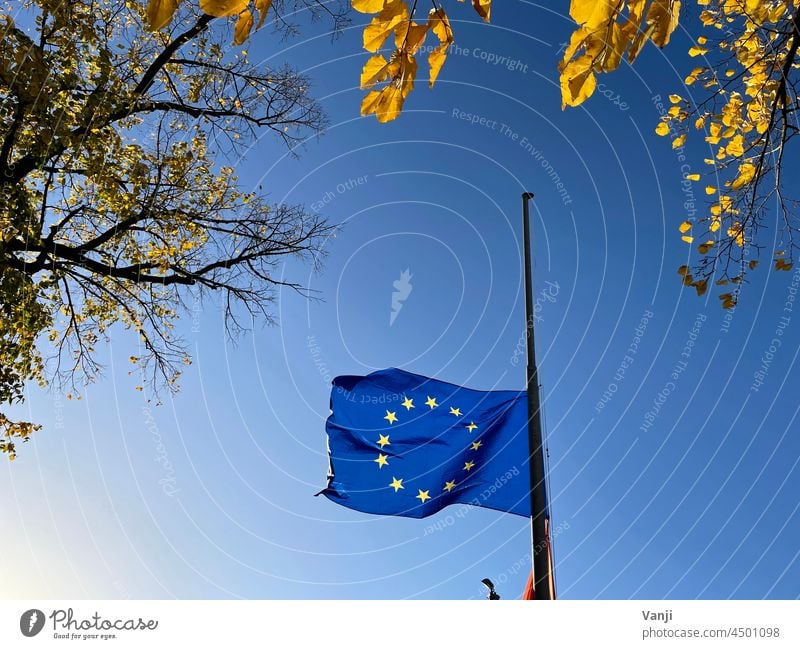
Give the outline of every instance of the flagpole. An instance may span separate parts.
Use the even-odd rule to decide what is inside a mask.
[[[546,600],[553,599],[546,522],[548,516],[543,443],[542,436],[538,373],[535,356],[532,267],[530,237],[529,202],[535,196],[531,193],[526,192],[522,194],[526,306],[527,379],[529,453],[532,544],[532,558],[534,578],[534,592],[537,600]]]

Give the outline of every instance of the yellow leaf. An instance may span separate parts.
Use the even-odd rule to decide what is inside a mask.
[[[691,236],[685,235],[680,238],[685,242],[691,244],[693,241],[693,237]]]
[[[637,30],[641,27],[641,23],[645,8],[646,8],[647,0],[628,0],[628,17],[629,27],[632,31],[636,29]]]
[[[365,64],[362,70],[360,81],[361,90],[370,88],[378,82],[385,80],[389,74],[388,69],[388,61],[381,55],[374,55]]]
[[[787,6],[780,3],[776,3],[776,5],[769,13],[769,20],[772,22],[778,22],[784,14],[786,12]]]
[[[588,47],[587,41],[592,34],[587,28],[581,27],[573,32],[565,50],[563,58],[558,64],[558,69],[560,73],[568,63],[575,55],[581,47]]]
[[[648,23],[644,28],[640,29],[633,40],[631,45],[628,51],[627,58],[630,63],[633,63],[638,56],[641,50],[647,41],[652,35],[655,30],[655,23]]]
[[[655,132],[660,136],[664,136],[668,135],[670,131],[667,123],[662,121],[656,126]]]
[[[246,41],[249,36],[254,24],[254,19],[252,13],[248,10],[246,10],[240,14],[234,28],[234,36],[233,45],[240,45]]]
[[[427,23],[429,28],[437,37],[441,43],[452,43],[454,39],[452,30],[447,16],[443,8],[430,10]]]
[[[752,181],[755,175],[756,168],[752,163],[747,162],[740,165],[737,178],[732,182],[731,187],[732,189],[736,190],[740,189]]]
[[[217,17],[226,17],[239,14],[247,8],[248,4],[248,0],[200,0],[200,8],[205,14]]]
[[[684,81],[686,85],[691,85],[697,80],[700,75],[704,70],[701,66],[692,70],[688,76],[686,77]]]
[[[483,18],[485,22],[490,22],[491,4],[491,0],[472,0],[472,5],[476,12]]]
[[[778,270],[788,271],[792,268],[793,264],[791,263],[786,263],[783,258],[779,258],[775,260],[775,269]]]
[[[706,120],[702,117],[700,117],[696,119],[695,124],[694,124],[696,129],[702,129]]]
[[[429,70],[429,87],[433,87],[433,86],[446,59],[447,55],[448,43],[442,43],[431,51],[428,58]]]
[[[707,54],[708,50],[704,48],[693,46],[688,51],[689,56],[694,57]]]
[[[702,254],[706,254],[714,245],[714,241],[710,240],[705,243],[698,246],[698,251]]]
[[[259,14],[259,20],[256,29],[260,29],[264,22],[267,16],[268,11],[270,8],[273,0],[255,0],[255,7]]]
[[[679,229],[680,233],[684,233],[691,229],[692,225],[690,221],[685,221],[680,224]]]
[[[395,28],[395,44],[398,49],[404,49],[414,55],[424,42],[429,28],[429,23],[421,24],[406,20],[398,24]]]
[[[694,283],[694,287],[696,288],[697,294],[699,297],[705,294],[707,290],[707,280],[700,280]]]
[[[365,116],[371,114],[375,114],[379,122],[387,122],[395,119],[400,114],[405,99],[413,88],[417,67],[414,57],[404,52],[390,62],[389,67],[396,66],[396,72],[386,86],[381,91],[372,91],[365,96],[361,106],[361,114]]]
[[[675,149],[679,148],[684,145],[685,140],[687,135],[683,134],[675,138],[672,143],[672,148]]]
[[[596,40],[601,46],[601,53],[599,60],[602,71],[609,72],[615,70],[620,64],[623,55],[629,43],[629,39],[621,24],[614,22],[606,33],[605,41],[599,38]]]
[[[789,271],[793,267],[793,263],[789,263],[785,262],[784,258],[780,257],[775,260],[775,269],[778,270]]]
[[[588,54],[584,54],[566,65],[560,76],[560,82],[562,97],[562,110],[566,105],[575,106],[579,105],[593,93],[596,87],[596,79],[592,69],[593,58]]]
[[[353,0],[351,2],[353,9],[362,13],[379,13],[384,7],[386,0]]]
[[[683,99],[678,95],[674,94],[670,94],[669,97],[670,102],[674,104],[680,103]]]
[[[700,179],[700,175],[695,173],[696,174],[688,174],[686,175],[686,179],[693,181],[699,181]]]
[[[381,91],[373,90],[366,95],[362,101],[360,112],[362,116],[366,116],[370,114],[374,114],[376,112],[379,101],[380,101]]]
[[[365,115],[374,113],[379,121],[383,123],[394,120],[401,113],[403,102],[402,92],[393,84],[389,84],[380,91],[373,91],[369,93],[362,104],[361,114]]]
[[[607,23],[612,20],[617,11],[617,7],[620,3],[615,0],[572,0],[570,7],[570,15],[580,26],[585,24],[591,27],[598,27]]]
[[[404,52],[399,59],[399,71],[397,75],[396,80],[400,87],[403,99],[405,99],[413,89],[417,71],[417,64],[414,57]]]
[[[169,24],[177,8],[178,0],[149,0],[147,11],[147,18],[150,29],[156,31]]]
[[[712,186],[706,186],[705,191],[706,195],[712,195],[716,193],[716,188]]]
[[[743,139],[742,135],[738,135],[731,139],[726,148],[727,155],[737,157],[744,155]]]
[[[648,23],[653,23],[655,28],[651,38],[654,44],[663,48],[668,44],[672,33],[677,26],[681,4],[680,0],[653,0],[648,11],[646,19]]]
[[[374,17],[371,22],[365,29],[363,33],[363,46],[367,51],[374,52],[379,49],[398,24],[408,19],[408,8],[406,4],[403,0],[391,0],[385,6],[378,16]]]

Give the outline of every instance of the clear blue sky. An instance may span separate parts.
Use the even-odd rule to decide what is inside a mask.
[[[342,231],[328,242],[323,273],[289,264],[286,275],[321,293],[316,303],[282,292],[274,304],[279,327],[259,327],[232,346],[224,337],[219,304],[205,301],[180,326],[196,360],[183,377],[182,393],[159,407],[149,407],[126,371],[137,342],[121,331],[114,334],[105,381],[88,388],[80,402],[31,389],[27,406],[16,411],[46,425],[12,465],[0,464],[0,541],[5,557],[0,575],[4,597],[359,598],[476,598],[485,595],[479,579],[490,576],[503,597],[519,597],[531,563],[527,520],[489,510],[449,508],[426,520],[384,518],[350,511],[313,494],[324,486],[327,463],[324,426],[331,377],[393,366],[478,389],[518,389],[524,386],[520,192],[535,191],[535,282],[540,309],[537,337],[546,416],[557,583],[562,598],[796,598],[800,592],[797,401],[800,312],[783,312],[795,273],[756,272],[735,312],[723,312],[715,295],[700,298],[681,286],[675,270],[691,253],[676,231],[690,209],[704,210],[703,182],[684,193],[682,161],[653,130],[659,115],[656,97],[674,92],[691,66],[684,32],[664,53],[649,46],[636,64],[601,79],[603,92],[578,109],[561,112],[556,70],[557,52],[572,30],[566,2],[496,2],[492,25],[480,24],[468,5],[449,3],[459,51],[452,53],[433,92],[421,78],[400,119],[385,126],[359,116],[358,74],[365,59],[358,24],[332,44],[321,23],[283,44],[264,29],[248,44],[253,60],[288,61],[309,72],[333,126],[293,160],[269,137],[257,142],[237,166],[247,185],[262,184],[274,200],[316,204]],[[390,326],[392,283],[408,268],[413,289]],[[753,380],[785,314],[790,318],[759,387]],[[702,145],[694,141],[687,149],[691,171],[704,172]],[[520,62],[510,68],[490,63],[489,55]]]

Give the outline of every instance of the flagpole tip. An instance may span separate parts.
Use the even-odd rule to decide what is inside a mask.
[[[534,194],[530,192],[523,192],[522,197],[523,200],[531,200],[534,198]]]

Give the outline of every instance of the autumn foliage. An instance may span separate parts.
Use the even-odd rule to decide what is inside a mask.
[[[267,129],[289,146],[326,126],[322,110],[308,94],[309,80],[288,66],[263,70],[249,62],[242,45],[270,19],[272,30],[292,32],[279,0],[0,0],[0,247],[0,403],[22,403],[27,382],[71,384],[76,375],[91,380],[101,369],[94,348],[115,325],[135,332],[142,350],[130,359],[144,386],[161,382],[175,387],[182,365],[190,361],[184,344],[172,332],[175,321],[186,307],[186,290],[222,294],[226,321],[235,331],[242,316],[269,316],[275,286],[293,283],[274,278],[274,265],[286,254],[317,261],[320,242],[331,230],[322,219],[297,205],[269,205],[259,193],[240,189],[234,168],[215,156],[230,157],[247,137]],[[685,181],[700,183],[708,202],[708,213],[676,216],[677,236],[693,248],[678,272],[681,282],[703,296],[715,285],[723,308],[734,308],[746,277],[765,257],[776,271],[789,271],[795,265],[798,199],[785,156],[787,144],[797,136],[800,0],[696,0],[701,33],[693,39],[687,54],[696,61],[654,130],[676,149],[705,146],[702,169],[685,173]],[[441,1],[419,10],[416,0],[339,0],[370,19],[363,28],[363,46],[368,54],[360,73],[361,114],[385,123],[398,118],[423,66],[431,88],[439,77],[456,36]],[[649,42],[661,49],[673,41],[681,14],[680,0],[571,0],[568,12],[576,24],[561,61],[552,63],[560,78],[562,108],[578,106],[593,96],[599,76],[634,62]],[[0,451],[15,457],[16,443],[29,439],[37,424],[12,420],[0,412]],[[293,0],[292,7],[344,20],[345,10],[323,0]],[[759,233],[771,225],[777,228],[781,245],[765,250]],[[491,19],[491,0],[471,0],[472,10],[486,23]],[[19,28],[13,17],[22,9],[34,28]],[[55,351],[49,357],[41,350],[49,342]]]
[[[800,44],[800,1],[699,0],[700,18],[705,32],[695,38],[687,53],[700,63],[686,75],[684,89],[669,96],[672,105],[655,130],[659,135],[671,138],[673,148],[682,147],[696,136],[706,144],[704,191],[710,202],[707,215],[681,222],[678,231],[685,242],[695,246],[700,258],[695,263],[678,268],[684,284],[703,296],[711,283],[722,287],[718,296],[724,308],[735,307],[745,276],[759,265],[759,257],[766,257],[777,271],[789,271],[793,268],[797,245],[795,238],[798,226],[796,176],[787,173],[786,146],[798,133],[797,55]],[[758,233],[775,222],[780,246],[765,250]],[[693,173],[689,179],[701,182],[701,174]]]
[[[353,6],[357,11],[376,14],[363,32],[363,45],[366,50],[375,54],[366,62],[361,74],[360,84],[361,90],[370,90],[361,103],[361,115],[375,114],[379,122],[391,121],[400,114],[405,100],[414,87],[418,65],[415,55],[424,43],[430,31],[438,42],[428,55],[429,87],[433,86],[446,59],[447,51],[454,40],[452,29],[443,8],[434,6],[422,22],[415,21],[416,2],[411,10],[403,0],[353,0]],[[490,14],[490,3],[474,1],[473,5],[481,16],[488,21]],[[388,40],[392,45],[388,59],[376,53]],[[384,86],[379,90],[373,88],[382,82]]]
[[[176,319],[210,292],[217,294],[229,332],[249,326],[255,315],[270,321],[270,307],[279,286],[300,287],[272,271],[287,256],[318,263],[321,243],[331,229],[320,216],[297,205],[268,203],[260,192],[241,188],[233,165],[252,136],[267,131],[288,147],[325,128],[324,114],[309,94],[310,81],[288,66],[253,65],[241,49],[230,54],[228,16],[236,15],[233,40],[243,40],[274,8],[262,0],[255,2],[88,0],[17,0],[0,4],[0,147],[0,404],[24,402],[26,383],[52,384],[71,395],[77,391],[76,381],[91,381],[103,368],[97,345],[109,340],[110,332],[129,330],[139,349],[130,358],[130,370],[149,399],[161,388],[176,389],[182,368],[191,361],[184,341],[174,333]],[[0,451],[12,458],[39,425],[0,414]]]
[[[734,285],[734,290],[723,289],[719,296],[725,309],[733,307],[746,274],[757,267],[761,248],[756,234],[764,225],[769,201],[776,201],[784,224],[782,248],[771,252],[775,269],[785,271],[794,267],[794,198],[787,195],[783,175],[783,147],[797,134],[795,78],[800,37],[800,2],[796,0],[697,0],[700,23],[711,33],[699,35],[687,53],[702,62],[685,76],[685,89],[670,95],[671,106],[656,128],[657,135],[671,136],[672,148],[685,147],[690,131],[700,131],[716,152],[703,160],[709,167],[707,174],[687,173],[686,179],[697,183],[705,175],[705,194],[713,199],[707,217],[682,219],[678,231],[684,242],[697,245],[698,260],[679,269],[682,282],[704,296],[710,285]],[[427,14],[419,17],[416,0],[350,0],[355,11],[373,16],[363,31],[363,47],[370,54],[360,74],[360,89],[368,91],[361,104],[361,114],[386,122],[398,118],[418,76],[418,54],[430,35],[436,42],[427,55],[428,83],[431,88],[440,74],[455,36],[443,5],[435,0]],[[569,14],[577,25],[558,65],[563,108],[580,105],[595,93],[598,75],[616,70],[624,61],[632,65],[648,42],[662,49],[669,44],[680,20],[681,0],[570,0]],[[251,3],[244,0],[200,0],[201,9],[216,16],[237,16],[234,43],[242,43],[253,27]],[[150,0],[154,27],[167,21],[176,0]],[[491,19],[491,0],[471,0],[472,8],[485,22]],[[260,13],[259,25],[270,5],[262,0],[252,5]]]

